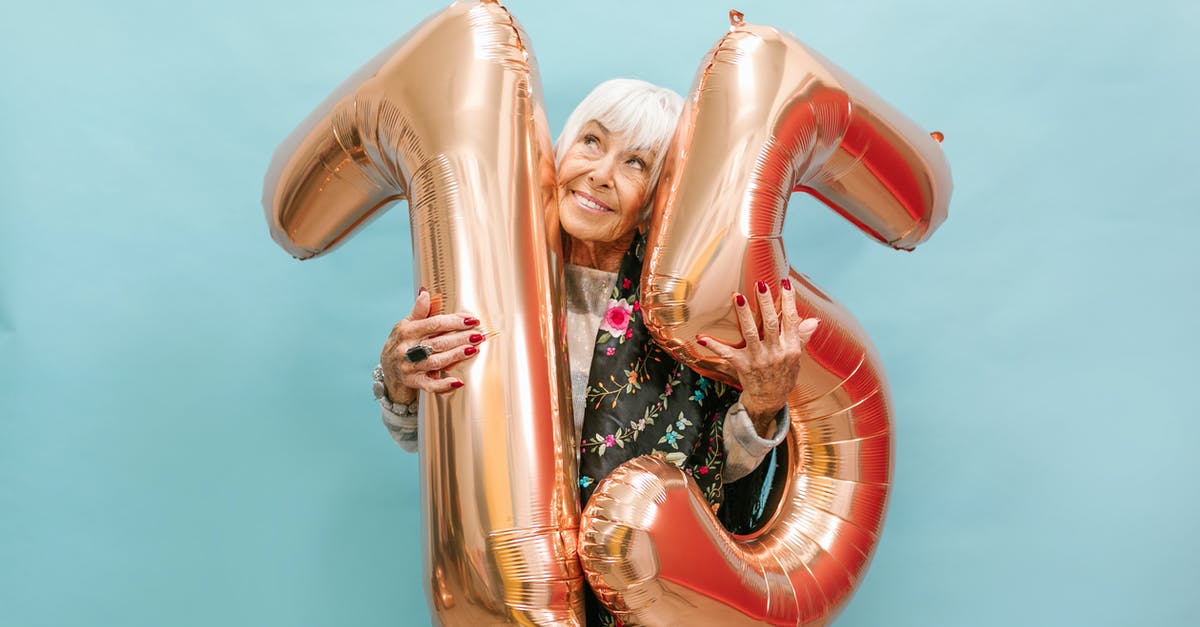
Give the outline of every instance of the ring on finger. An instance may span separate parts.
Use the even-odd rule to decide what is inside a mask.
[[[418,344],[406,350],[404,355],[405,360],[411,363],[418,363],[428,358],[433,352],[432,347],[426,345]]]

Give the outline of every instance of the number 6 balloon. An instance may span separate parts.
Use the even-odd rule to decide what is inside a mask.
[[[649,237],[641,303],[647,324],[661,345],[695,369],[734,382],[733,369],[693,341],[698,332],[736,343],[741,337],[729,294],[750,292],[759,279],[774,287],[789,276],[801,317],[820,317],[822,324],[808,345],[799,379],[789,398],[790,428],[781,498],[768,507],[765,526],[746,538],[726,533],[685,471],[658,459],[640,457],[616,469],[598,488],[583,515],[579,553],[587,578],[599,597],[626,625],[720,624],[823,625],[834,619],[863,575],[881,531],[891,475],[891,407],[882,365],[864,332],[846,310],[788,267],[780,235],[788,198],[795,189],[816,196],[869,235],[896,248],[909,249],[929,236],[945,217],[951,188],[948,167],[936,141],[845,73],[789,35],[768,27],[745,24],[737,12],[731,12],[732,27],[702,62],[665,163]]]
[[[447,396],[422,396],[419,435],[425,585],[434,620],[446,625],[534,624],[579,625],[582,621],[582,579],[576,554],[578,514],[577,473],[565,348],[561,331],[558,226],[553,215],[554,167],[534,58],[524,32],[505,9],[495,2],[455,2],[379,55],[337,89],[277,150],[265,182],[264,203],[274,239],[296,257],[309,258],[331,249],[396,201],[408,199],[417,279],[440,297],[443,310],[475,312],[493,338],[478,357],[450,370],[469,385]]]

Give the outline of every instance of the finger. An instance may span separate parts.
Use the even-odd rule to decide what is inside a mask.
[[[780,302],[782,321],[781,337],[786,341],[798,337],[798,327],[802,319],[797,309],[796,302],[796,295],[789,278],[784,278],[781,282],[781,293]]]
[[[472,345],[467,345],[446,351],[433,353],[428,357],[418,362],[412,362],[405,360],[403,369],[410,373],[438,371],[447,369],[478,354],[479,349]]]
[[[733,361],[737,356],[737,349],[711,336],[702,334],[696,336],[696,343],[728,361]]]
[[[455,313],[434,315],[418,320],[409,321],[405,330],[405,338],[410,339],[423,339],[449,332],[473,328],[479,325],[479,320],[466,313]]]
[[[737,317],[742,335],[748,349],[754,350],[761,346],[761,343],[753,313],[745,296],[739,293],[734,293],[734,307]]]
[[[428,317],[430,313],[430,306],[431,298],[428,291],[424,287],[420,288],[412,310],[408,318],[411,320],[420,320]]]
[[[756,285],[757,300],[762,324],[764,345],[772,346],[777,345],[779,341],[780,327],[779,317],[776,310],[771,292],[764,281],[758,281]]]
[[[805,345],[809,342],[816,331],[820,323],[820,320],[816,318],[811,318],[801,321],[797,327],[797,335],[802,344]]]
[[[449,351],[464,347],[468,345],[477,345],[486,340],[486,336],[475,329],[466,329],[468,330],[446,333],[419,342],[430,347],[436,352],[442,352]]]
[[[464,382],[459,379],[452,377],[438,377],[436,372],[425,375],[421,375],[422,380],[420,388],[435,394],[443,394],[451,392],[464,386]]]

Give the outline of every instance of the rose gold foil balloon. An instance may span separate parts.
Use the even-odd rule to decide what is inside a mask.
[[[264,200],[273,238],[294,256],[308,258],[329,250],[398,200],[408,200],[418,283],[441,295],[441,310],[474,312],[491,337],[477,357],[449,371],[467,386],[446,396],[421,396],[420,457],[426,587],[434,620],[446,625],[537,624],[581,624],[582,584],[576,553],[578,509],[576,460],[560,304],[561,268],[557,248],[558,225],[545,212],[553,208],[554,168],[535,62],[525,34],[505,8],[493,2],[460,2],[435,15],[374,59],[334,92],[278,149],[267,176]]]
[[[777,291],[781,278],[790,277],[801,316],[821,318],[821,325],[807,347],[801,374],[788,400],[791,422],[783,484],[768,507],[765,526],[748,538],[726,534],[687,474],[664,461],[645,457],[618,468],[599,486],[582,518],[580,554],[587,577],[600,598],[626,623],[653,625],[821,625],[833,620],[864,573],[881,530],[891,476],[891,406],[882,365],[863,330],[847,311],[787,265],[781,234],[787,202],[794,189],[812,193],[873,238],[905,250],[926,239],[946,215],[951,186],[947,165],[936,140],[843,72],[792,37],[772,28],[745,24],[735,12],[732,27],[703,61],[664,167],[642,282],[645,319],[660,343],[694,368],[733,381],[733,369],[692,341],[701,332],[732,342],[741,340],[730,293],[749,293],[760,279]]]

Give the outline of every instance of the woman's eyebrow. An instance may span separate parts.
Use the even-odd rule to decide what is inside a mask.
[[[611,135],[611,131],[601,123],[596,120],[591,120],[589,124],[593,124],[599,128],[603,133],[607,135]]]

